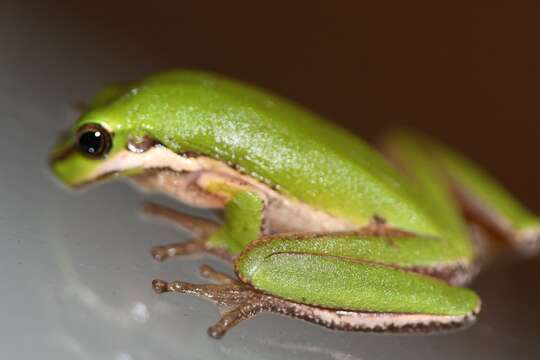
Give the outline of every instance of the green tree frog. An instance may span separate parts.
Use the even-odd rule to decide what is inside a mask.
[[[275,312],[302,319],[334,329],[393,332],[428,331],[459,327],[474,321],[482,306],[479,297],[471,290],[461,287],[475,275],[478,261],[468,221],[463,220],[462,209],[468,210],[473,221],[496,231],[516,249],[533,254],[540,246],[540,222],[484,171],[458,153],[421,134],[403,130],[388,133],[382,142],[384,157],[354,135],[295,104],[249,85],[208,72],[179,70],[157,74],[130,85],[112,85],[102,90],[70,131],[53,149],[50,166],[57,177],[68,186],[76,187],[124,175],[146,190],[160,191],[193,206],[222,210],[222,225],[156,205],[147,206],[146,211],[175,221],[193,233],[192,241],[153,248],[152,253],[156,260],[198,252],[213,253],[233,263],[236,278],[204,266],[200,272],[215,284],[154,280],[153,289],[158,293],[175,292],[199,295],[229,309],[207,332],[214,338],[222,337],[233,326],[262,312]]]

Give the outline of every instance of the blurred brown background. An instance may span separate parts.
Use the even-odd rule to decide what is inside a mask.
[[[165,67],[188,67],[210,69],[269,88],[310,108],[370,139],[382,130],[394,124],[407,124],[432,133],[466,152],[493,172],[529,206],[540,212],[540,170],[537,162],[540,109],[538,98],[540,94],[539,7],[535,2],[509,2],[505,5],[497,5],[487,1],[471,3],[351,2],[328,1],[264,2],[182,1],[172,2],[94,2],[90,5],[65,1],[62,6],[52,6],[47,1],[27,7],[30,13],[48,13],[49,31],[58,21],[64,25],[55,31],[72,32],[71,41],[107,44],[109,53],[88,53],[88,65],[106,64],[108,59],[129,58],[125,66],[141,61]]]
[[[540,108],[538,104],[540,77],[540,53],[538,45],[540,36],[539,7],[535,2],[507,2],[506,6],[483,2],[460,4],[446,3],[305,1],[287,2],[233,2],[211,1],[143,2],[98,2],[84,3],[44,1],[22,7],[29,17],[47,13],[43,31],[56,31],[62,36],[66,50],[70,51],[70,43],[99,43],[109,51],[86,54],[89,66],[106,65],[108,60],[127,59],[126,67],[142,62],[155,64],[156,68],[183,67],[211,69],[271,89],[308,107],[370,139],[383,129],[396,124],[411,125],[434,134],[466,152],[490,169],[529,206],[540,212],[540,172],[536,159],[538,148]]]

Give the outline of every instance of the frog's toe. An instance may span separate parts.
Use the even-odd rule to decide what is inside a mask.
[[[208,265],[202,265],[199,270],[202,276],[209,279],[217,282],[223,284],[234,284],[241,285],[242,283],[238,280],[232,277],[227,274],[220,272],[217,271],[210,266]]]
[[[154,247],[151,251],[151,256],[157,261],[161,262],[170,256],[167,253],[167,249],[163,246],[157,246],[159,247]]]
[[[264,307],[262,303],[258,302],[258,297],[255,301],[251,299],[240,304],[238,306],[222,315],[218,322],[212,326],[208,328],[207,332],[209,336],[215,339],[220,339],[225,335],[227,331],[243,321],[253,317],[262,311],[264,311]]]
[[[206,219],[183,213],[171,208],[158,204],[149,202],[144,204],[142,211],[143,214],[160,218],[173,223],[189,231],[197,238],[206,238],[213,234],[218,230],[219,226],[216,222]]]
[[[182,243],[178,243],[160,246],[155,247],[151,250],[151,254],[154,259],[161,262],[171,257],[191,254],[208,251],[204,240],[195,239]]]
[[[159,279],[156,279],[152,281],[152,286],[153,290],[157,293],[160,293],[167,292],[168,284],[168,283],[164,281]]]

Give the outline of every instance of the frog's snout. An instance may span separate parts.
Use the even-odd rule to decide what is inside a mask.
[[[54,176],[64,185],[73,189],[81,187],[84,183],[88,182],[88,178],[92,170],[95,166],[92,162],[84,158],[74,143],[69,140],[62,142],[60,142],[55,146],[50,155],[48,160],[49,166]]]
[[[74,146],[70,146],[63,149],[56,149],[50,154],[49,159],[49,165],[53,170],[57,163],[64,161],[74,154],[77,150]]]

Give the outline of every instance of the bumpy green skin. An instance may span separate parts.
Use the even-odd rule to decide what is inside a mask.
[[[101,92],[92,105],[91,111],[84,115],[73,129],[71,138],[58,145],[53,156],[63,153],[73,145],[76,129],[85,124],[97,122],[115,135],[109,158],[126,148],[128,136],[149,136],[176,153],[196,152],[234,165],[241,171],[273,187],[284,195],[364,227],[376,216],[384,218],[390,227],[412,233],[410,237],[387,237],[358,235],[293,236],[287,234],[249,243],[258,237],[263,219],[263,204],[256,194],[244,191],[236,192],[225,209],[225,226],[210,239],[215,246],[223,246],[235,255],[244,249],[236,262],[236,271],[241,279],[268,293],[299,302],[339,309],[445,315],[469,315],[479,308],[479,299],[472,291],[452,287],[442,281],[403,270],[409,268],[438,269],[456,265],[469,266],[473,260],[472,244],[458,210],[447,190],[445,179],[425,152],[409,136],[394,137],[390,152],[396,152],[412,177],[404,178],[360,139],[294,104],[258,89],[217,75],[193,71],[174,71],[153,76],[131,86],[111,86]],[[442,162],[470,188],[507,215],[516,227],[537,226],[539,221],[524,211],[479,171],[453,154],[435,147]],[[104,160],[88,158],[76,152],[59,158],[52,164],[55,174],[67,184],[76,185],[93,181],[92,173]],[[140,169],[130,169],[131,174]]]
[[[115,132],[115,146],[110,155],[126,147],[121,145],[128,133],[141,135],[148,134],[175,152],[193,151],[236,164],[240,169],[290,196],[358,224],[366,224],[376,213],[397,227],[424,234],[438,234],[442,231],[423,207],[415,201],[416,193],[381,157],[357,137],[305,110],[271,94],[244,84],[212,74],[188,71],[176,71],[153,76],[131,87],[119,97],[108,103],[103,95],[96,108],[81,118],[77,126],[87,123],[100,123]],[[67,182],[84,181],[84,177],[98,161],[80,158],[77,162],[78,168],[74,170],[75,162],[57,164],[56,173]],[[116,93],[109,87],[107,95]]]
[[[477,310],[480,304],[479,298],[470,290],[450,286],[446,282],[422,275],[400,270],[397,266],[405,268],[435,261],[446,262],[444,245],[436,239],[416,237],[400,237],[392,238],[352,235],[336,235],[293,237],[277,235],[259,240],[248,246],[236,261],[236,269],[241,279],[252,284],[256,287],[290,300],[329,308],[362,311],[413,313],[437,315],[467,315]],[[415,252],[417,256],[415,261],[406,255],[411,252]]]

